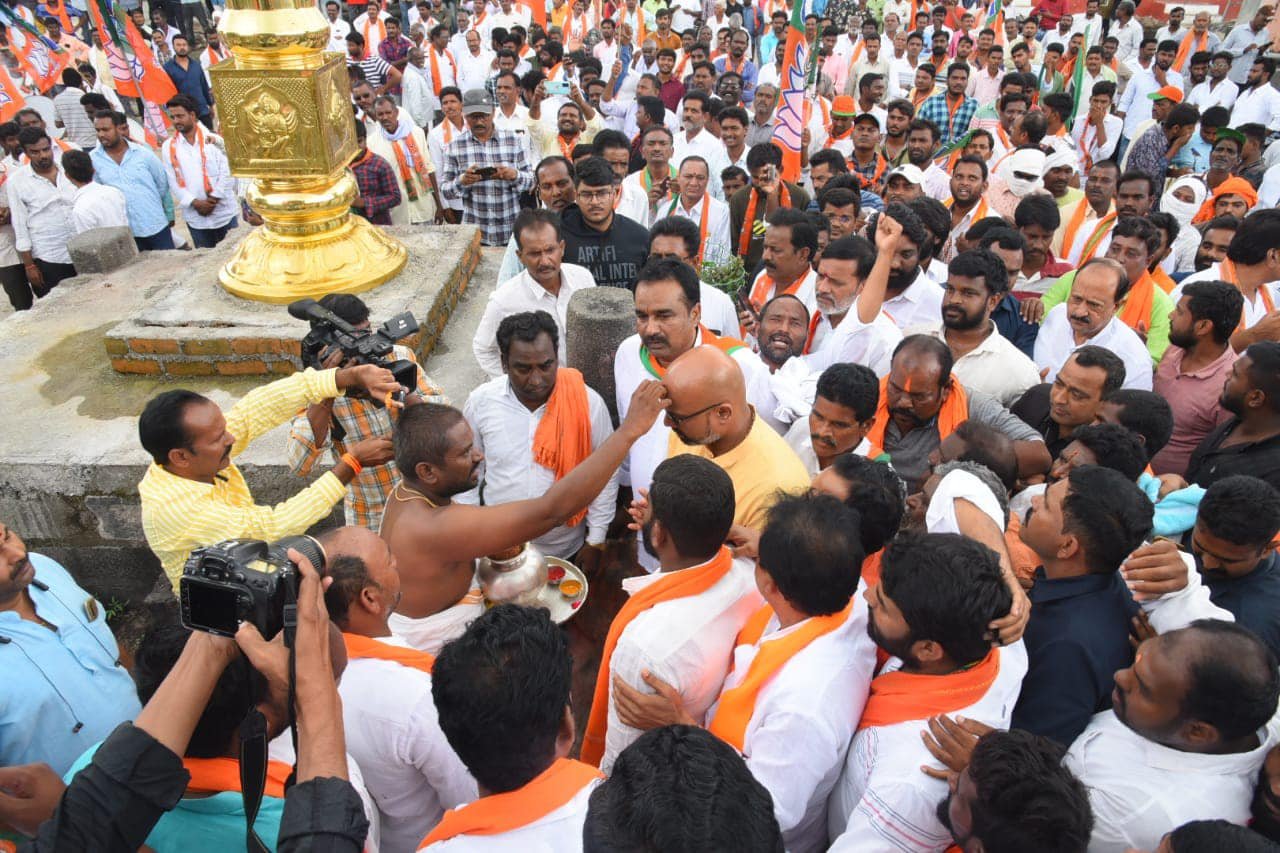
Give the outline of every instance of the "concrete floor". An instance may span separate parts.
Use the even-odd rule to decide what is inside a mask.
[[[504,249],[493,247],[482,247],[480,261],[472,275],[470,282],[457,303],[435,348],[424,366],[426,372],[436,385],[444,390],[453,406],[461,408],[470,392],[488,378],[477,362],[472,351],[472,341],[490,294],[496,287]]]

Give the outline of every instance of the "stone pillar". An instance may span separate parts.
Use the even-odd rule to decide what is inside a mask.
[[[110,273],[133,262],[140,255],[128,226],[94,228],[72,237],[66,245],[78,275]]]
[[[626,289],[611,287],[594,287],[578,291],[572,296],[567,310],[566,339],[568,365],[582,372],[586,383],[604,398],[616,426],[618,422],[613,366],[615,354],[621,342],[635,333],[634,298]]]

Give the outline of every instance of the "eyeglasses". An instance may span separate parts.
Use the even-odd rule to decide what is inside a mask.
[[[590,191],[579,191],[577,194],[578,199],[589,202],[600,201],[606,201],[612,198],[615,194],[615,189],[606,189],[608,190]]]
[[[724,404],[724,400],[708,406],[686,415],[678,415],[668,409],[666,416],[671,420],[674,425],[679,426],[691,419],[700,415],[708,412]]]

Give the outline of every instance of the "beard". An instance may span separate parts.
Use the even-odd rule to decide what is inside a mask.
[[[902,292],[914,282],[918,276],[920,271],[918,264],[909,271],[903,271],[891,272],[888,278],[887,286],[888,290],[897,293]]]
[[[881,633],[876,626],[874,618],[870,618],[867,623],[867,632],[870,639],[875,643],[877,647],[883,650],[892,657],[896,657],[903,661],[904,665],[914,665],[916,662],[910,651],[915,640],[910,635],[899,641],[890,640]]]
[[[946,328],[958,331],[969,331],[977,328],[985,322],[985,317],[982,312],[971,314],[966,313],[961,309],[952,309],[944,308],[942,314],[943,324]]]
[[[656,560],[658,556],[652,542],[651,530],[653,522],[651,519],[641,527],[641,543],[644,551]]]
[[[1195,345],[1196,339],[1195,335],[1190,332],[1176,332],[1172,330],[1169,333],[1169,343],[1185,350],[1189,349]]]

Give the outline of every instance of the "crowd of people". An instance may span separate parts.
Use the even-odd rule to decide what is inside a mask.
[[[485,380],[456,408],[423,370],[407,389],[387,370],[327,352],[321,364],[255,389],[227,410],[192,390],[159,393],[139,415],[141,528],[175,593],[194,550],[236,537],[272,541],[315,528],[341,504],[345,525],[321,532],[323,567],[291,551],[301,574],[293,655],[246,623],[232,639],[186,629],[166,610],[133,649],[118,646],[102,605],[53,559],[27,550],[13,521],[0,540],[0,659],[12,685],[0,707],[0,828],[34,849],[110,848],[335,850],[1254,851],[1280,847],[1280,146],[1269,4],[1223,30],[1206,12],[1143,23],[1128,0],[1073,16],[1061,0],[1038,0],[1027,15],[983,4],[832,0],[798,9],[818,74],[805,95],[797,158],[787,154],[788,4],[551,0],[542,26],[524,3],[327,3],[332,49],[347,54],[357,134],[355,213],[381,224],[471,223],[504,260],[472,343]],[[56,141],[30,116],[0,130],[12,158],[7,191],[25,285],[36,295],[72,271],[66,259],[36,252],[64,179],[88,228],[120,201],[142,249],[164,249],[166,203],[178,202],[191,234],[216,243],[236,221],[235,178],[209,161],[217,110],[184,93],[167,105],[178,134],[155,159],[112,111]],[[485,601],[476,562],[527,544],[626,594],[599,646],[594,691],[577,691],[566,632],[541,608]],[[614,350],[612,382],[594,388],[571,363],[570,300],[595,286],[630,292],[636,327]],[[257,437],[286,424],[291,472],[310,481],[277,505],[259,505],[236,459]],[[359,330],[377,320],[358,296],[328,295],[321,304]],[[260,807],[245,770],[265,765]]]

